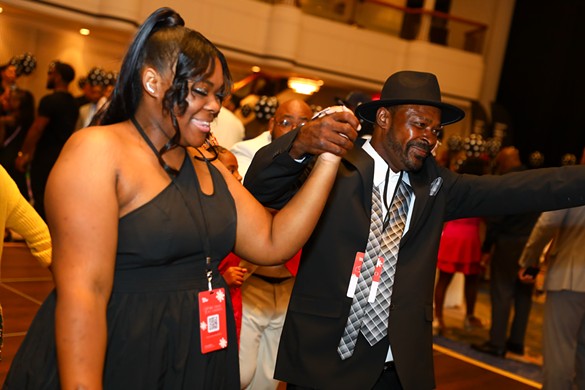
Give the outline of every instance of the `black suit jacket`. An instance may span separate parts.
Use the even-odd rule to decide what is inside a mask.
[[[357,145],[343,159],[338,171],[337,178],[317,227],[303,249],[301,262],[289,306],[280,342],[274,378],[287,382],[318,389],[370,389],[382,372],[389,344],[391,344],[397,372],[404,389],[435,389],[432,346],[433,293],[437,252],[443,224],[447,220],[476,216],[534,211],[568,207],[585,203],[585,166],[536,170],[502,176],[484,176],[458,175],[437,165],[433,158],[428,158],[419,172],[408,174],[416,198],[409,228],[401,241],[389,316],[388,338],[371,347],[360,334],[353,356],[343,361],[336,352],[348,315],[352,301],[346,294],[356,252],[365,250],[369,232],[373,170],[373,159]],[[301,164],[291,159],[288,153],[297,132],[292,132],[279,138],[256,153],[246,177],[246,186],[265,206],[279,208],[297,191],[308,162]]]

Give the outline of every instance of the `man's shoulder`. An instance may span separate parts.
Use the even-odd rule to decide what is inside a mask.
[[[70,92],[60,91],[54,91],[45,95],[41,98],[40,103],[57,104],[64,104],[68,103],[75,104],[75,99]]]
[[[252,151],[254,152],[271,142],[271,137],[269,131],[265,131],[256,137],[251,139],[246,140],[235,143],[230,149],[233,153],[237,152],[246,151]]]
[[[241,120],[232,112],[229,109],[223,108],[219,111],[217,118],[212,124],[212,128],[216,127],[222,131],[227,131],[236,132],[242,139],[245,132],[245,127]]]

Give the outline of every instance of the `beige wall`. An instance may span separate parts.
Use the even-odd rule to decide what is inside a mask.
[[[34,73],[29,76],[19,77],[18,84],[22,87],[32,91],[37,101],[49,91],[45,89],[47,67],[51,61],[58,60],[68,63],[73,66],[76,72],[76,79],[71,88],[75,95],[79,93],[76,82],[79,77],[85,75],[94,66],[99,66],[107,70],[117,70],[127,47],[129,39],[129,33],[120,34],[122,39],[115,41],[92,36],[86,37],[80,35],[77,30],[61,28],[62,23],[41,23],[19,19],[9,19],[0,14],[0,63],[6,63],[12,56],[22,54],[27,51],[33,53],[37,60],[37,67]]]
[[[7,11],[0,15],[0,64],[12,57],[30,50],[38,59],[37,71],[31,76],[19,79],[20,85],[31,90],[37,98],[48,92],[45,87],[47,65],[55,58],[73,64],[78,77],[85,74],[92,66],[100,66],[108,70],[116,70],[135,29],[134,23],[139,23],[158,7],[168,6],[178,11],[189,26],[200,31],[224,50],[231,64],[242,63],[255,64],[280,74],[295,74],[322,78],[326,84],[351,89],[379,90],[386,77],[397,70],[408,69],[427,71],[437,74],[447,100],[469,110],[469,100],[491,99],[499,80],[490,80],[490,74],[499,77],[499,68],[505,47],[505,34],[500,27],[488,29],[488,44],[496,42],[487,61],[484,56],[422,41],[406,41],[390,35],[358,28],[302,13],[297,8],[250,0],[59,0],[56,4],[87,11],[88,15],[51,7],[41,3],[18,0],[4,0]],[[501,2],[508,2],[507,13],[513,8],[513,0],[453,0],[452,13],[492,25],[497,19]],[[81,26],[89,26],[93,32],[89,37],[83,37],[77,32]],[[94,17],[90,14],[114,15],[128,22]],[[456,131],[469,131],[468,123],[463,122]],[[9,12],[11,7],[18,9],[18,13]],[[74,82],[73,91],[78,94],[77,86]]]
[[[406,41],[385,34],[354,28],[350,26],[300,13],[299,9],[285,5],[276,6],[252,0],[202,0],[186,2],[182,0],[117,1],[109,0],[80,2],[72,0],[61,0],[60,3],[78,9],[84,6],[90,12],[100,12],[139,21],[159,6],[171,6],[181,13],[188,25],[200,31],[224,49],[229,58],[271,66],[293,73],[318,76],[357,87],[377,89],[389,74],[397,70],[406,68],[431,71],[439,75],[445,93],[471,99],[478,98],[482,83],[483,61],[480,55],[419,41]],[[95,37],[80,37],[77,33],[79,14],[70,14],[70,21],[51,25],[50,20],[32,27],[24,27],[25,19],[12,24],[9,15],[1,16],[0,25],[13,39],[0,52],[0,60],[25,51],[31,51],[36,55],[41,69],[52,59],[57,58],[71,62],[81,74],[94,64],[108,67],[118,60],[125,46],[119,42],[108,42]],[[52,11],[46,6],[31,2],[7,1],[42,12]],[[103,20],[87,18],[87,22],[104,26]],[[58,15],[66,20],[66,12],[59,10]]]

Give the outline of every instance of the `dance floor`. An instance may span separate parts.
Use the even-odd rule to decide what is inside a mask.
[[[0,383],[4,382],[5,377],[14,356],[26,333],[31,321],[43,300],[51,290],[53,286],[52,279],[49,271],[38,264],[28,251],[25,245],[21,243],[5,243],[3,258],[1,259],[0,280],[0,302],[3,308],[4,320],[4,343],[0,365]],[[477,390],[490,389],[525,390],[540,388],[539,383],[470,357],[453,349],[438,345],[434,345],[435,371],[437,383],[437,389],[454,390],[472,389]],[[446,310],[448,323],[456,320],[457,312]]]

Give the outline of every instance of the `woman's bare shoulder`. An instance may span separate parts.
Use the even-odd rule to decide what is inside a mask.
[[[67,142],[83,145],[83,146],[89,148],[94,147],[98,148],[103,147],[116,147],[118,143],[125,143],[125,138],[129,137],[128,130],[129,126],[125,123],[119,123],[105,126],[95,126],[84,128],[74,133]]]
[[[123,156],[125,150],[132,146],[131,137],[128,130],[128,126],[122,123],[105,126],[95,126],[82,129],[72,134],[63,148],[62,155],[72,158],[88,158],[103,159],[105,156],[111,158],[117,155]]]

